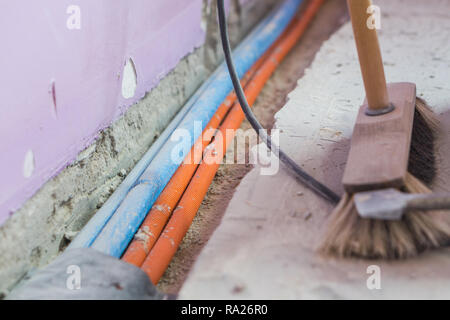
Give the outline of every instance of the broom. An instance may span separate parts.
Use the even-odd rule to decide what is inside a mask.
[[[368,28],[366,24],[368,7],[372,4],[370,0],[347,0],[353,27],[367,98],[359,113],[352,138],[351,146],[343,180],[345,193],[338,205],[329,217],[328,228],[319,250],[324,253],[342,257],[354,257],[372,259],[400,259],[414,256],[425,250],[445,246],[450,243],[450,222],[447,214],[441,211],[415,212],[405,214],[400,221],[392,221],[373,219],[365,219],[359,216],[354,203],[354,193],[392,187],[408,193],[431,193],[430,189],[425,185],[431,183],[436,174],[434,152],[434,141],[439,125],[436,116],[424,101],[416,97],[415,85],[408,83],[386,84],[382,59],[376,30]]]

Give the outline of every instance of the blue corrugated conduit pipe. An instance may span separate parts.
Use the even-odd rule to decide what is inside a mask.
[[[116,211],[119,206],[130,190],[135,186],[145,170],[161,149],[181,122],[201,96],[222,71],[221,68],[217,68],[213,74],[206,80],[171,121],[155,142],[133,168],[122,182],[103,205],[89,221],[70,244],[67,249],[82,248],[89,247],[94,241],[106,224]],[[249,35],[240,45],[246,45],[252,39]],[[262,22],[252,32],[257,32],[265,26]],[[274,11],[270,16],[275,15]]]
[[[231,91],[233,87],[225,64],[222,64],[218,69],[215,77],[197,99],[186,116],[182,119],[177,128],[181,132],[189,133],[189,139],[184,138],[178,141],[170,139],[165,143],[137,181],[111,216],[101,221],[106,223],[94,239],[84,239],[84,247],[88,242],[94,248],[102,252],[116,257],[120,257],[155,201],[199,136],[215,112],[217,108]],[[237,74],[242,77],[245,73],[270,46],[279,36],[292,19],[303,0],[286,0],[281,6],[265,19],[261,23],[234,52],[233,57],[235,61]],[[80,241],[75,240],[71,247],[75,247]],[[178,161],[174,159],[173,155],[177,155]],[[84,228],[79,237],[85,233]]]
[[[211,77],[207,79],[177,114],[149,149],[129,173],[119,186],[103,205],[89,221],[71,243],[68,249],[89,247],[106,224],[117,209],[130,190],[136,185],[138,180],[145,170],[161,149],[201,95],[218,74],[217,70]]]

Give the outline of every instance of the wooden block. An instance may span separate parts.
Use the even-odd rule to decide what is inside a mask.
[[[343,184],[346,191],[352,193],[390,187],[397,188],[403,186],[407,171],[414,116],[416,95],[416,86],[412,83],[394,83],[388,85],[388,89],[390,100],[395,106],[395,110],[387,114],[376,116],[369,116],[364,113],[367,106],[367,99],[360,109],[354,129],[351,142],[351,147],[343,179]]]

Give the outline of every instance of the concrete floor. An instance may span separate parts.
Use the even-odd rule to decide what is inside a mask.
[[[274,176],[259,175],[259,168],[255,168],[242,180],[225,213],[223,220],[198,258],[180,293],[180,298],[258,299],[364,299],[423,298],[427,299],[450,298],[450,248],[424,253],[416,258],[398,262],[351,260],[339,260],[317,255],[316,249],[332,206],[318,198],[282,170]],[[348,146],[357,110],[365,97],[350,24],[346,24],[323,45],[314,62],[289,97],[289,101],[276,116],[276,127],[281,130],[281,146],[311,174],[338,192],[342,192],[340,182],[345,164]],[[425,98],[442,120],[442,132],[437,145],[438,177],[433,190],[450,190],[450,79],[450,0],[444,0],[379,0],[373,2],[381,7],[382,25],[380,36],[388,82],[416,82],[419,96]],[[369,290],[365,284],[369,276],[366,269],[371,265],[378,265],[381,271],[381,290]]]

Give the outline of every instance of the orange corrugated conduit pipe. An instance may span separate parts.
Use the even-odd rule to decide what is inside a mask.
[[[158,283],[168,266],[190,226],[220,165],[220,161],[223,157],[229,144],[234,137],[227,136],[227,130],[238,130],[245,116],[239,104],[235,103],[220,127],[220,133],[213,142],[210,148],[206,149],[202,162],[199,166],[172,215],[159,238],[154,245],[141,267],[147,274],[154,284]],[[324,0],[312,0],[301,14],[296,17],[294,25],[285,31],[282,36],[270,51],[269,55],[246,87],[245,93],[250,104],[253,104],[262,89],[279,64],[298,41],[321,6]],[[220,141],[220,137],[227,141]]]
[[[211,132],[219,127],[220,124],[237,99],[236,95],[233,91],[218,109],[213,117],[204,130],[202,135],[196,142],[187,156],[156,201],[140,228],[134,239],[130,244],[123,256],[122,260],[134,265],[140,267],[161,233],[170,216],[181,197],[199,164],[198,155],[202,156],[205,148],[212,141],[207,139]],[[269,49],[252,67],[246,74],[241,81],[242,85],[246,87],[267,59],[294,27],[297,22],[298,16],[296,16],[280,37]]]
[[[122,260],[134,265],[140,267],[162,231],[176,205],[181,197],[199,164],[203,155],[203,151],[210,142],[212,137],[211,133],[216,130],[231,108],[236,100],[236,96],[233,91],[220,106],[186,157],[158,198],[142,224],[134,239],[130,244],[123,256]],[[244,87],[245,87],[264,61],[264,55],[246,74],[241,81]]]

